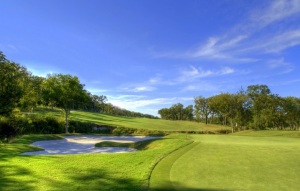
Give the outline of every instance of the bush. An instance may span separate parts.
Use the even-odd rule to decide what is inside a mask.
[[[113,129],[112,134],[117,135],[138,135],[161,136],[167,134],[166,132],[154,130],[139,129],[129,128],[121,127],[117,127]]]
[[[85,122],[70,120],[69,123],[69,130],[72,134],[72,132],[81,133],[92,133],[93,131],[93,126],[95,126],[94,124],[89,122]]]

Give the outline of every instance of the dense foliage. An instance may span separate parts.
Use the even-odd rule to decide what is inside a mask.
[[[126,110],[115,106],[109,103],[106,103],[107,99],[105,95],[92,95],[91,93],[84,89],[84,84],[81,83],[78,77],[67,74],[57,74],[49,75],[45,78],[32,75],[25,67],[18,64],[7,59],[5,55],[0,50],[0,137],[10,137],[24,131],[23,131],[21,126],[16,121],[16,119],[22,118],[20,111],[25,112],[32,112],[38,105],[43,106],[60,107],[64,109],[65,115],[65,132],[69,132],[69,114],[71,110],[78,109],[88,111],[99,112],[114,115],[123,116],[140,117],[155,118],[154,116]]]
[[[184,108],[184,106],[180,103],[176,103],[178,104],[175,104],[169,108],[163,108],[158,111],[158,112],[161,116],[162,119],[173,120],[193,120],[193,107],[194,106],[190,105]]]
[[[281,97],[275,94],[272,94],[270,89],[265,85],[250,85],[245,92],[242,90],[235,94],[223,93],[207,98],[201,96],[194,98],[195,106],[195,116],[198,121],[209,123],[229,125],[232,127],[232,131],[239,129],[284,129],[289,128],[293,130],[299,129],[300,123],[300,98],[292,97]]]

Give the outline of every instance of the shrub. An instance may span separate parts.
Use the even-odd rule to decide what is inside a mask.
[[[117,127],[113,129],[112,134],[117,135],[147,135],[152,136],[150,135],[155,136],[153,135],[159,136],[167,134],[166,132],[154,130],[140,129],[129,128],[121,127]]]
[[[83,133],[92,133],[93,131],[93,126],[95,126],[94,124],[89,122],[85,122],[70,120],[69,123],[69,130],[70,132]]]

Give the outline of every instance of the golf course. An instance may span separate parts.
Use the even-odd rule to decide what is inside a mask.
[[[300,0],[151,0],[146,1],[130,0],[74,0],[1,0],[0,8],[0,191],[300,191]]]
[[[0,143],[0,191],[21,190],[129,190],[151,190],[155,191],[177,190],[181,191],[228,190],[300,190],[300,167],[298,163],[300,159],[300,131],[284,131],[266,130],[264,131],[243,131],[231,134],[202,134],[172,133],[149,140],[132,143],[118,143],[107,141],[95,144],[98,147],[128,147],[136,149],[136,152],[114,153],[61,154],[47,155],[21,155],[25,152],[44,150],[31,144],[37,141],[50,140],[62,140],[66,134],[37,134],[23,135],[16,138],[10,143]],[[100,121],[115,124],[123,122],[123,126],[133,126],[138,123],[140,128],[149,129],[162,125],[167,130],[172,128],[174,121],[152,119],[120,117],[76,111],[71,113],[71,118],[80,118],[85,121]],[[192,130],[204,129],[211,130],[225,128],[217,125],[211,127],[197,122],[177,121],[177,128],[184,126],[186,131],[190,126]],[[72,137],[81,135],[71,133]]]

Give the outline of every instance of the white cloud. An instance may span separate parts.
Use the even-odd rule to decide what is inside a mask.
[[[257,49],[262,49],[267,53],[278,53],[288,48],[295,46],[300,45],[300,29],[298,29],[296,30],[288,31],[282,34],[276,35],[269,39],[264,43],[257,47]]]
[[[149,106],[154,107],[160,109],[165,105],[169,105],[174,104],[178,102],[190,101],[194,99],[191,97],[181,97],[161,98],[147,98],[143,96],[133,95],[120,95],[118,96],[107,96],[108,98],[108,102],[119,107],[124,108],[129,110],[133,110],[135,111],[143,109],[145,107],[149,108]]]
[[[181,76],[179,77],[179,81],[181,82],[192,81],[196,79],[208,77],[214,76],[218,76],[231,74],[235,72],[236,71],[232,68],[228,67],[224,67],[218,70],[204,70],[201,68],[197,68],[193,66],[190,66],[188,70],[184,70],[181,72]]]
[[[263,27],[270,24],[284,19],[300,13],[300,1],[298,0],[275,0],[277,1],[272,1],[271,5],[265,9],[254,11],[251,17],[253,21],[254,22],[259,23]]]
[[[136,93],[139,92],[146,92],[153,91],[157,88],[151,86],[141,85],[143,86],[132,87],[134,88],[129,88],[125,87],[127,88],[122,88],[123,91],[132,92]]]
[[[231,74],[235,72],[236,71],[232,68],[228,67],[223,67],[220,71],[219,73],[222,75]]]
[[[217,60],[223,62],[255,62],[259,60],[256,56],[250,54],[262,54],[279,53],[291,47],[300,45],[300,29],[295,29],[295,27],[290,27],[282,28],[279,30],[269,29],[268,27],[285,19],[294,18],[300,15],[300,0],[276,0],[278,1],[273,1],[266,7],[255,10],[251,10],[249,14],[249,18],[239,23],[226,33],[219,36],[212,36],[207,39],[207,41],[194,50],[190,50],[184,53],[177,53],[177,58],[179,54],[181,57],[190,58]],[[266,29],[270,31],[267,34],[264,32]],[[286,26],[290,26],[288,22]],[[172,57],[172,54],[168,55]]]
[[[245,35],[238,35],[240,36],[235,36],[231,38],[227,39],[224,37],[225,38],[210,37],[207,42],[207,43],[200,47],[195,51],[192,51],[187,54],[188,56],[197,58],[202,57],[204,57],[212,59],[226,59],[233,60],[234,58],[229,54],[226,52],[233,48],[240,42],[247,38],[247,36]]]

